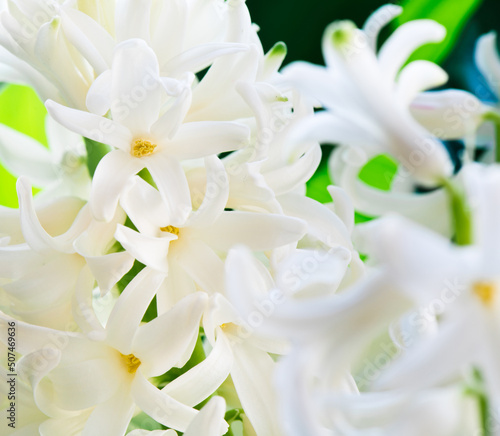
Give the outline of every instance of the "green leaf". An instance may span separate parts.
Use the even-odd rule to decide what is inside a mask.
[[[380,155],[373,158],[368,162],[365,165],[361,170],[358,176],[361,181],[370,186],[381,190],[388,191],[390,190],[393,179],[397,172],[398,166],[396,162],[388,155]]]
[[[328,168],[326,162],[322,163],[316,172],[311,179],[307,182],[306,187],[306,195],[311,198],[322,203],[328,203],[332,201],[332,200],[327,190],[327,187],[332,184],[331,180],[328,173]]]
[[[108,153],[113,149],[105,144],[92,140],[88,138],[84,138],[87,154],[87,166],[90,176],[93,177],[96,169],[101,159]]]
[[[47,140],[45,132],[45,120],[47,112],[44,106],[32,88],[20,85],[8,85],[2,84],[0,91],[0,122],[20,132],[32,137],[47,147]],[[0,205],[16,208],[18,207],[18,201],[15,186],[16,182],[16,178],[0,165]],[[38,192],[35,188],[34,193]]]
[[[454,46],[463,28],[471,16],[481,4],[483,0],[408,0],[404,0],[401,4],[404,10],[402,14],[394,21],[398,26],[404,23],[412,20],[425,18],[432,19],[443,25],[447,31],[447,36],[443,42],[435,44],[429,44],[419,49],[410,57],[409,61],[420,59],[428,60],[439,64],[443,62]]]

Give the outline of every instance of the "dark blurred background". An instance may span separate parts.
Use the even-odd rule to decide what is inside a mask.
[[[300,59],[323,65],[320,45],[322,34],[326,26],[334,20],[349,19],[361,27],[368,16],[375,10],[388,2],[375,0],[246,0],[254,22],[261,28],[260,35],[265,51],[278,41],[284,41],[288,47],[288,54],[285,63]],[[452,39],[446,43],[449,47],[429,46],[419,57],[438,61],[451,76],[447,87],[466,89],[475,92],[483,83],[474,65],[473,58],[475,42],[479,36],[492,30],[500,32],[500,0],[407,0],[399,2],[392,2],[404,6],[405,12],[399,22],[417,18],[432,18],[446,26]],[[481,99],[494,99],[493,95],[481,95]],[[382,41],[390,32],[390,26],[382,35]],[[393,28],[399,23],[395,20]]]

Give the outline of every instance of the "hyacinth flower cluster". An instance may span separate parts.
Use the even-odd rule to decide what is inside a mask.
[[[493,134],[481,162],[475,161],[476,140],[485,126],[500,126],[500,108],[462,90],[446,89],[447,73],[432,61],[407,61],[418,47],[444,39],[445,28],[433,20],[414,20],[401,25],[380,45],[379,32],[403,11],[398,5],[386,5],[371,15],[361,29],[349,21],[334,21],[325,31],[322,45],[325,67],[297,61],[282,68],[287,46],[280,42],[265,53],[244,0],[121,0],[83,1],[11,0],[0,13],[0,81],[32,86],[47,108],[46,129],[49,147],[7,126],[0,125],[0,163],[17,177],[18,208],[0,207],[0,294],[1,408],[6,411],[0,434],[12,436],[401,436],[500,436],[500,188],[499,147]],[[494,34],[484,35],[476,44],[476,64],[493,89],[500,94],[500,62]],[[324,151],[320,144],[336,144],[327,162],[332,185],[323,187],[331,200],[323,204],[306,196],[306,184],[318,170]],[[394,164],[390,190],[375,189],[358,177],[364,167],[382,155]],[[457,166],[445,145],[450,139],[467,144]],[[359,223],[354,211],[374,219]]]

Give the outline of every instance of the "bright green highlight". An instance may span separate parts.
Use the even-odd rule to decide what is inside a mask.
[[[447,35],[443,42],[436,44],[429,44],[419,49],[410,57],[409,61],[423,59],[438,63],[442,63],[453,48],[460,34],[468,20],[481,4],[483,0],[442,0],[438,1],[434,0],[404,0],[400,5],[404,8],[404,12],[394,22],[395,28],[402,24],[412,20],[425,18],[434,20],[443,25],[447,31]]]
[[[47,112],[44,106],[32,88],[20,85],[8,85],[0,89],[0,122],[20,132],[30,136],[47,146],[47,140],[45,132],[45,119]],[[0,205],[18,208],[18,203],[15,185],[17,179],[0,165]]]
[[[398,170],[398,165],[389,155],[378,155],[365,164],[358,175],[359,179],[369,186],[385,191],[389,191],[391,188],[392,182]]]
[[[326,188],[333,183],[332,182],[329,176],[326,162],[322,162],[318,169],[310,180],[306,183],[306,195],[311,198],[322,203],[328,203],[332,201],[332,200]]]
[[[443,185],[448,195],[451,209],[454,228],[454,242],[458,245],[469,245],[473,243],[473,239],[472,216],[471,211],[467,203],[466,196],[462,189],[456,186],[453,182],[454,181],[444,180]]]

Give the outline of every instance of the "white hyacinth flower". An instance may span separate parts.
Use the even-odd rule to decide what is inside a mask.
[[[76,327],[74,318],[80,301],[90,300],[95,279],[103,292],[108,291],[132,267],[133,259],[127,252],[108,253],[114,241],[113,236],[117,223],[126,220],[123,212],[118,212],[110,223],[98,223],[93,220],[88,207],[83,205],[81,200],[69,197],[54,203],[44,210],[43,222],[49,222],[48,226],[44,227],[37,216],[31,193],[31,187],[24,177],[18,180],[18,191],[20,206],[17,229],[12,226],[14,240],[10,245],[0,246],[1,267],[0,274],[2,285],[3,309],[20,319],[38,325],[65,330],[72,330]],[[40,290],[40,283],[45,283],[44,287]]]
[[[171,213],[163,202],[159,192],[141,179],[137,178],[133,187],[122,196],[121,205],[139,231],[119,225],[114,236],[130,254],[147,266],[168,275],[158,295],[159,310],[170,307],[180,297],[194,291],[197,285],[208,293],[224,292],[224,263],[219,254],[224,255],[235,243],[246,244],[254,251],[266,251],[288,244],[296,243],[305,233],[305,225],[302,220],[285,215],[239,211],[225,211],[229,189],[228,182],[223,165],[217,157],[206,158],[207,178],[207,190],[201,206],[189,215],[184,222],[176,225]]]
[[[195,417],[183,434],[186,436],[222,436],[221,427],[226,428],[221,424],[224,422],[225,406],[225,400],[221,397],[215,396],[201,409],[199,414]],[[171,429],[169,430],[157,430],[153,431],[143,430],[135,430],[129,433],[128,436],[177,436],[177,432]]]
[[[333,23],[325,32],[323,40],[323,52],[327,66],[326,68],[304,63],[295,63],[285,69],[285,75],[291,82],[326,109],[304,125],[303,136],[320,141],[362,147],[374,148],[381,152],[388,152],[404,165],[421,184],[433,186],[440,183],[452,173],[451,161],[445,148],[433,135],[420,126],[410,113],[409,106],[419,92],[441,85],[447,80],[447,74],[438,66],[428,61],[415,61],[402,68],[410,54],[424,43],[441,41],[445,35],[445,29],[439,24],[430,20],[417,20],[401,25],[384,44],[377,55],[370,45],[370,37],[351,22]]]
[[[46,102],[49,112],[57,121],[81,135],[117,148],[105,156],[99,164],[94,175],[90,199],[91,209],[98,220],[110,220],[114,213],[121,193],[132,176],[144,168],[148,169],[170,211],[172,225],[182,223],[191,210],[189,188],[180,161],[184,159],[194,159],[240,148],[246,140],[249,133],[247,127],[233,122],[200,122],[182,123],[191,103],[189,88],[183,88],[183,84],[167,79],[163,82],[159,75],[159,65],[155,54],[142,39],[127,40],[118,46],[114,56],[109,100],[96,81],[97,88],[88,95],[105,99],[97,104],[100,115],[68,108],[51,101]],[[170,99],[168,109],[162,112],[162,90],[163,84],[178,96]],[[109,108],[111,112],[112,120],[102,116]]]
[[[162,279],[162,274],[143,270],[127,287],[114,308],[105,327],[90,332],[88,336],[80,333],[68,333],[16,322],[17,333],[25,339],[18,344],[17,351],[24,356],[17,364],[17,371],[30,379],[38,408],[48,416],[61,417],[73,412],[92,410],[81,435],[106,436],[123,435],[137,406],[159,423],[184,432],[199,412],[192,407],[213,393],[228,374],[218,378],[212,375],[220,363],[210,357],[174,381],[176,385],[187,383],[191,390],[160,390],[147,380],[152,377],[162,375],[174,366],[182,367],[190,357],[198,335],[200,319],[206,305],[207,296],[203,293],[196,293],[185,298],[165,314],[146,324],[140,325],[143,315]],[[13,319],[2,314],[0,318],[0,325],[5,326]],[[222,435],[228,424],[219,422]],[[38,364],[41,358],[45,364]]]

